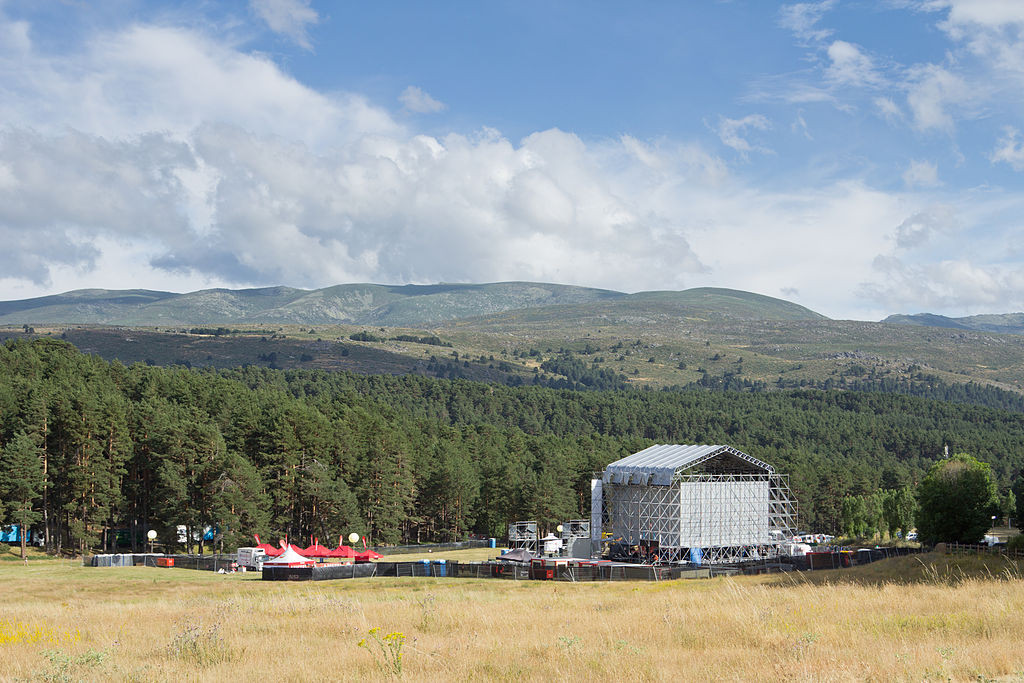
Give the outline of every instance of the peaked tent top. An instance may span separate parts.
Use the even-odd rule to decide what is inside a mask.
[[[289,566],[313,564],[314,560],[304,557],[297,552],[290,544],[287,549],[278,556],[264,562],[264,566],[268,565],[273,566],[280,565]]]
[[[603,475],[603,483],[669,486],[675,474],[680,471],[693,468],[710,460],[719,459],[717,469],[739,473],[775,474],[774,467],[729,446],[721,445],[655,445],[609,464]]]
[[[308,558],[325,557],[330,557],[332,551],[331,549],[319,544],[316,540],[314,544],[301,551],[302,554]]]

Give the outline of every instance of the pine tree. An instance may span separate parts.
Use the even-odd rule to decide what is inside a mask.
[[[20,432],[4,446],[0,460],[0,498],[6,501],[7,519],[19,525],[21,552],[21,558],[26,559],[26,542],[28,530],[41,519],[42,515],[35,506],[35,502],[40,498],[43,484],[43,473],[40,450],[30,435]]]

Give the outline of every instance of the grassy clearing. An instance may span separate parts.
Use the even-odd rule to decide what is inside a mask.
[[[404,677],[410,680],[675,679],[814,679],[818,680],[1015,678],[1024,676],[1024,656],[1018,644],[1024,628],[1024,582],[1019,568],[990,564],[985,558],[922,557],[885,561],[846,572],[820,572],[802,576],[742,577],[691,582],[590,584],[441,579],[373,579],[310,583],[269,583],[250,575],[227,576],[184,570],[147,568],[94,569],[56,562],[0,566],[0,619],[52,634],[79,634],[72,640],[0,643],[5,680],[159,680],[234,677],[243,669],[271,680]],[[394,651],[375,647],[374,634],[400,647],[400,665],[394,665]]]
[[[437,560],[483,561],[493,559],[507,550],[506,548],[474,548],[470,549],[433,552],[420,551],[416,552],[399,554],[389,554],[384,557],[382,561],[412,561],[424,559]]]

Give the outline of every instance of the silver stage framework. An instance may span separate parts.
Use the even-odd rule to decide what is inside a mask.
[[[524,549],[532,553],[537,554],[538,550],[538,526],[536,521],[518,521],[509,524],[508,531],[509,545],[509,549]]]
[[[777,474],[770,465],[728,446],[652,446],[652,447],[611,464],[592,485],[592,525],[600,524],[604,537],[643,561],[721,564],[778,556],[778,545],[796,529],[797,509],[789,491],[787,476]]]

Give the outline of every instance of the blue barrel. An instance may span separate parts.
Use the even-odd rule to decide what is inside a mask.
[[[496,538],[489,538],[488,541],[488,547],[491,548],[496,548]]]
[[[695,547],[690,549],[690,562],[699,567],[702,563],[702,552],[701,548]]]

